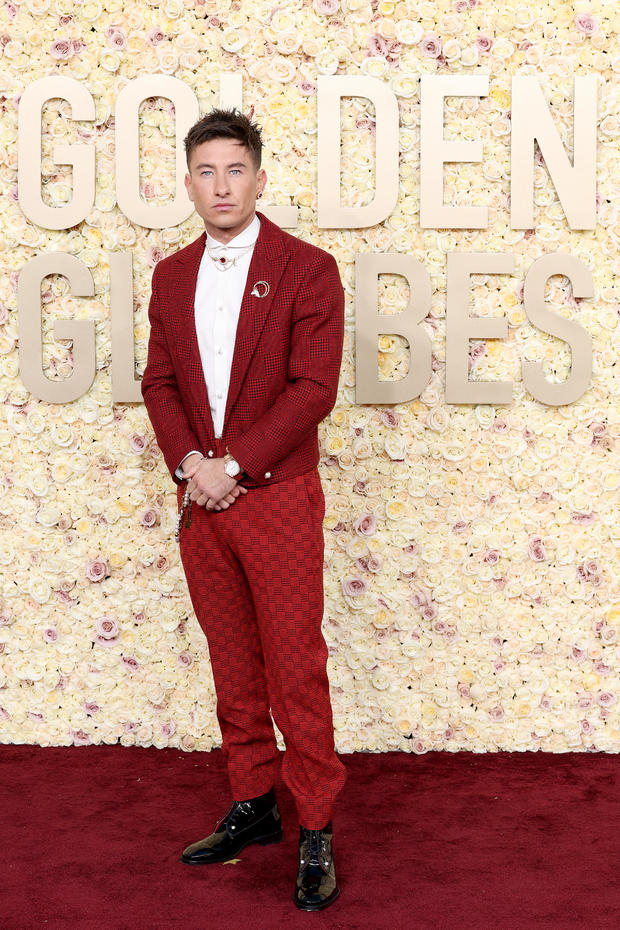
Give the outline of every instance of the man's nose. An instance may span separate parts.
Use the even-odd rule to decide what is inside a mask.
[[[228,177],[226,171],[221,173],[216,173],[215,180],[215,191],[216,195],[221,196],[229,191]]]

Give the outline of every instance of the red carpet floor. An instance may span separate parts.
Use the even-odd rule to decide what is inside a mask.
[[[296,872],[298,827],[290,794],[278,786],[286,838],[279,845],[247,847],[237,863],[193,868],[178,861],[182,847],[208,834],[230,804],[222,752],[200,753],[115,746],[49,747],[2,745],[0,773],[3,860],[0,905],[0,928],[12,930],[71,928],[78,930],[339,930],[599,930],[620,929],[620,757],[596,753],[493,753],[361,754],[341,756],[350,776],[334,817],[336,864],[342,890],[339,900],[325,912],[299,913],[290,900]]]

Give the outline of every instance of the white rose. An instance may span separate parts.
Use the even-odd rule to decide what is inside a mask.
[[[409,19],[403,19],[397,21],[395,25],[395,38],[404,45],[417,45],[424,34],[424,30],[421,23],[413,21]]]

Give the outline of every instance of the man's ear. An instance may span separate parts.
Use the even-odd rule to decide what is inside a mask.
[[[184,179],[185,186],[188,194],[189,199],[193,202],[193,197],[191,191],[191,179],[190,175],[186,172]]]

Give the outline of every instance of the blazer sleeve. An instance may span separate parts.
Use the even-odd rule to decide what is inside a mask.
[[[332,255],[322,250],[304,272],[293,302],[288,367],[288,384],[268,410],[244,434],[227,443],[229,451],[251,477],[260,480],[270,468],[297,447],[309,431],[317,427],[332,409],[336,402],[344,336],[344,292],[336,262]]]
[[[176,473],[176,469],[189,450],[202,448],[190,424],[182,402],[161,318],[161,309],[158,264],[153,271],[151,296],[148,313],[151,328],[149,338],[147,362],[141,384],[141,391],[158,445],[161,450],[167,466],[175,483],[180,484],[181,480]]]

